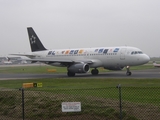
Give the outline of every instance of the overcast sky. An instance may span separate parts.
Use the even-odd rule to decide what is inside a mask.
[[[33,27],[35,31],[46,48],[50,49],[57,48],[95,47],[122,46],[126,45],[140,48],[143,52],[153,57],[160,57],[160,0],[0,0],[0,56],[6,56],[12,53],[18,53],[31,52],[30,48],[28,36],[26,27]]]

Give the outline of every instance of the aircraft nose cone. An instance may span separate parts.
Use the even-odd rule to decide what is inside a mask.
[[[150,61],[150,57],[149,56],[145,54],[144,58],[144,62],[147,63]]]

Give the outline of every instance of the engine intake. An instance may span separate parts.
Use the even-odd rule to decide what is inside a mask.
[[[89,71],[89,65],[87,64],[77,63],[79,64],[74,64],[68,67],[68,71],[75,73],[85,73]]]

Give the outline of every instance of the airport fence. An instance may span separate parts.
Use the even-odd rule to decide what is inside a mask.
[[[122,87],[119,85],[114,87],[100,88],[76,89],[69,89],[59,90],[51,88],[30,88],[26,89],[22,88],[18,89],[0,89],[0,120],[42,120],[160,120],[160,87]]]

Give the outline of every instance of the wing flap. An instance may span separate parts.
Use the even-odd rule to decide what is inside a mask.
[[[61,63],[73,63],[75,61],[67,60],[55,60],[41,59],[28,59],[28,61],[39,62],[43,62],[56,63],[54,62]]]

